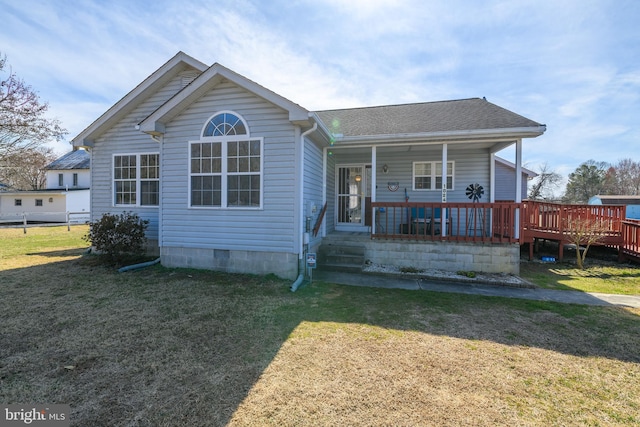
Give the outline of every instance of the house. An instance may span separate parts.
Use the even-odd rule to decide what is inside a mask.
[[[522,200],[521,157],[523,139],[538,137],[546,127],[480,98],[312,112],[218,63],[208,66],[180,51],[73,139],[74,146],[86,148],[91,153],[91,216],[94,221],[103,214],[131,211],[150,221],[147,238],[165,266],[214,269],[232,272],[271,273],[293,279],[304,271],[306,254],[313,253],[330,238],[365,236],[365,257],[372,262],[402,263],[413,262],[425,267],[518,272],[518,204],[493,204],[496,200],[495,152],[516,144],[515,202]],[[465,192],[476,184],[484,187],[484,197],[472,203]],[[437,215],[446,218],[437,233],[427,220],[438,221]],[[498,243],[490,232],[499,225],[504,228]],[[474,227],[474,238],[462,238],[468,224]],[[422,235],[408,233],[420,221]]]
[[[626,218],[640,220],[640,196],[616,195],[597,195],[592,197],[588,201],[588,205],[611,205],[626,206]]]
[[[17,190],[0,192],[0,220],[7,222],[21,222],[25,219],[29,222],[85,222],[89,220],[90,189],[90,156],[85,150],[77,149],[62,156],[46,166],[46,188],[42,190],[19,191]]]
[[[516,164],[495,155],[495,170],[496,184],[495,189],[496,193],[495,197],[496,201],[516,201],[515,180],[515,176]],[[527,189],[528,181],[538,176],[537,173],[526,168],[522,167],[521,170],[522,175],[521,180],[521,192],[522,198],[525,198],[528,193]]]

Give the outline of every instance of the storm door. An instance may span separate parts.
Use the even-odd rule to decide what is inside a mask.
[[[366,196],[370,197],[370,167],[363,165],[339,165],[337,168],[337,177],[336,181],[337,187],[337,216],[337,225],[341,228],[357,229],[359,227],[364,227],[366,214],[365,204]]]

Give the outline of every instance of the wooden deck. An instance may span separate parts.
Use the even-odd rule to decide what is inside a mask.
[[[558,242],[558,260],[563,260],[563,246],[571,242],[570,235],[571,225],[583,220],[595,225],[596,232],[600,237],[594,245],[600,245],[618,248],[620,260],[622,259],[625,246],[625,240],[623,229],[625,221],[626,207],[622,206],[561,204],[531,201],[524,201],[523,206],[521,244],[529,244],[529,258],[532,259],[535,246],[539,241],[546,240]]]
[[[596,244],[612,247],[618,250],[620,260],[631,259],[640,262],[640,221],[626,220],[626,206],[601,205],[571,205],[531,201],[525,201],[519,204],[511,202],[477,203],[372,202],[372,216],[376,220],[371,232],[372,239],[461,241],[479,243],[516,243],[529,245],[529,256],[531,260],[537,243],[546,240],[558,242],[558,259],[562,261],[564,245],[570,243],[570,227],[581,219],[596,225],[600,238]]]

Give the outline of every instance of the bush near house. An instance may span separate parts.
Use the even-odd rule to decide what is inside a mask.
[[[90,228],[83,240],[90,242],[99,254],[107,259],[108,262],[115,264],[122,263],[125,259],[131,256],[143,256],[145,252],[146,239],[145,232],[148,226],[149,221],[141,219],[138,215],[130,212],[124,212],[121,214],[104,214],[100,220],[90,223]]]

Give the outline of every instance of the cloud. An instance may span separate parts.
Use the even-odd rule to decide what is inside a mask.
[[[61,118],[73,137],[181,49],[207,64],[218,62],[311,110],[486,96],[492,102],[548,125],[546,135],[525,143],[525,157],[575,166],[595,154],[603,159],[630,155],[638,140],[637,112],[640,108],[640,34],[634,21],[640,12],[640,3],[631,1],[613,6],[606,1],[563,1],[529,0],[514,2],[491,0],[486,2],[409,0],[309,0],[287,1],[232,0],[136,1],[113,0],[109,2],[74,0],[61,2],[0,0],[3,12],[0,43],[15,71],[50,101],[52,114]]]

